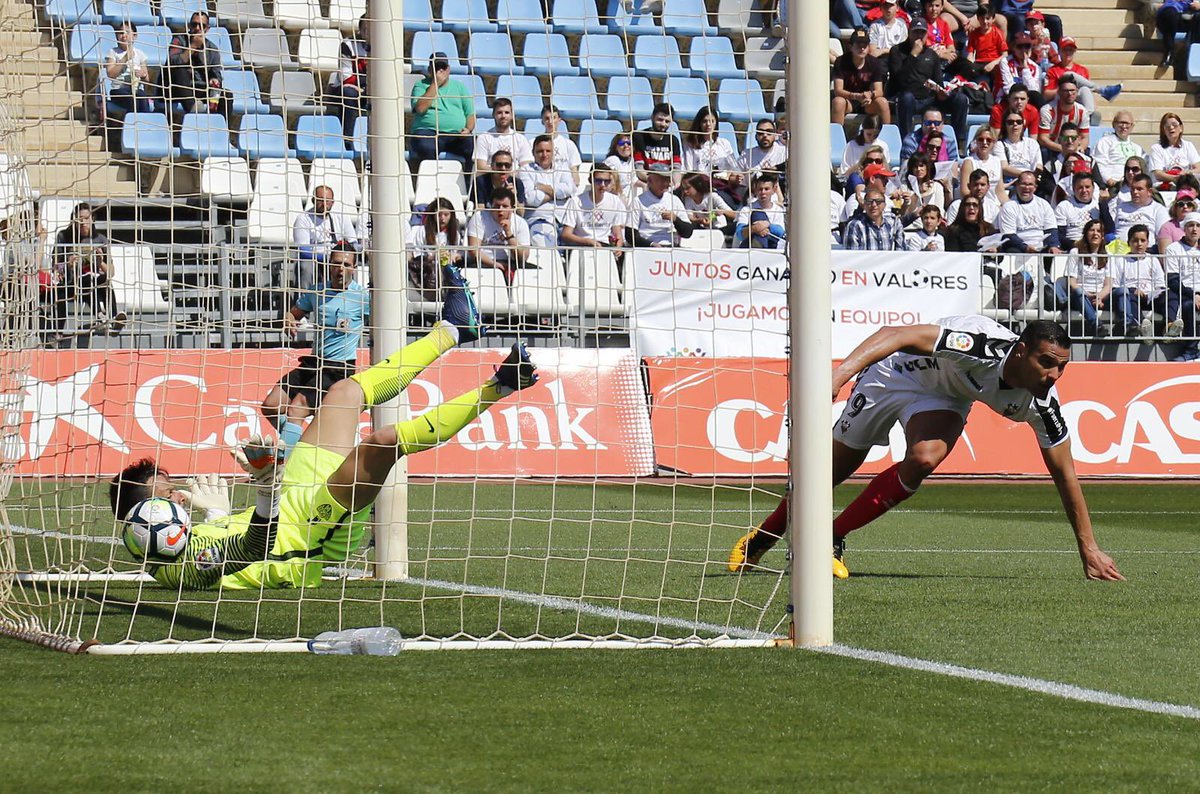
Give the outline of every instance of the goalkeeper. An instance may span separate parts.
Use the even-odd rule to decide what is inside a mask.
[[[147,570],[161,585],[174,589],[201,589],[216,586],[232,589],[293,588],[316,587],[325,564],[343,562],[361,545],[369,510],[398,457],[427,450],[447,441],[498,400],[537,381],[536,370],[523,346],[517,343],[492,376],[478,388],[450,400],[413,419],[373,431],[361,444],[357,444],[360,412],[397,396],[431,363],[458,344],[478,339],[485,333],[475,303],[457,266],[446,266],[443,317],[428,334],[379,363],[332,386],[284,466],[274,440],[252,439],[234,454],[259,490],[255,508],[230,516],[227,492],[214,478],[195,482],[192,492],[177,490],[164,471],[149,459],[132,464],[111,481],[110,498],[115,515],[122,520],[140,500],[157,495],[207,511],[204,522],[193,525],[185,552],[176,561],[148,561]]]

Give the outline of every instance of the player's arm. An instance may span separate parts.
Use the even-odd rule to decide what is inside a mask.
[[[1124,580],[1113,560],[1098,547],[1093,534],[1089,512],[1074,467],[1069,438],[1056,445],[1041,450],[1046,467],[1053,480],[1073,530],[1086,577],[1095,580]]]
[[[906,326],[885,326],[860,343],[833,371],[833,397],[835,401],[842,386],[859,372],[897,352],[902,352],[917,355],[932,355],[942,329],[937,324]]]

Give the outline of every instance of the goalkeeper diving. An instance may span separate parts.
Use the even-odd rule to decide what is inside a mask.
[[[146,498],[161,497],[205,511],[204,521],[192,525],[185,550],[172,560],[146,559],[147,571],[164,587],[189,590],[216,587],[235,589],[318,587],[324,565],[343,562],[362,544],[371,506],[397,459],[442,445],[499,400],[536,382],[538,373],[523,345],[515,344],[492,376],[479,387],[435,407],[419,417],[375,430],[358,444],[358,424],[363,410],[395,398],[427,367],[456,345],[480,339],[485,333],[476,304],[458,267],[446,266],[442,317],[429,333],[371,367],[335,384],[283,464],[283,450],[274,439],[251,438],[234,453],[257,491],[255,507],[231,515],[227,488],[216,476],[196,478],[189,490],[179,489],[152,459],[143,459],[128,466],[110,482],[110,501],[117,520],[126,520],[134,506]]]

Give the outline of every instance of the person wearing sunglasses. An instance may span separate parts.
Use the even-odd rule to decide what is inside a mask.
[[[1055,178],[1055,187],[1053,191],[1053,201],[1056,202],[1070,196],[1072,192],[1074,176],[1081,173],[1090,174],[1096,183],[1100,183],[1101,177],[1093,159],[1085,151],[1086,139],[1083,135],[1084,131],[1069,123],[1063,125],[1058,141],[1063,150],[1056,159],[1047,164],[1047,168]]]
[[[984,218],[982,210],[983,201],[972,195],[958,202],[957,215],[949,224],[943,234],[946,250],[953,252],[980,252],[980,240],[995,234],[996,228]],[[996,249],[990,249],[992,253]]]
[[[1058,223],[1060,238],[1064,248],[1072,248],[1084,235],[1085,227],[1089,222],[1100,219],[1099,199],[1093,174],[1088,171],[1079,171],[1071,177],[1071,194],[1055,205],[1055,215]]]
[[[617,176],[620,184],[621,196],[627,204],[631,202],[638,191],[644,187],[645,183],[639,178],[633,153],[632,142],[632,135],[628,132],[620,132],[613,136],[606,156],[602,162]]]
[[[901,151],[901,160],[905,161],[915,153],[928,151],[928,141],[932,136],[942,137],[943,145],[937,153],[929,153],[934,162],[959,159],[959,150],[955,136],[947,133],[942,112],[933,107],[923,112],[920,126],[903,139]]]
[[[863,174],[866,168],[872,165],[886,167],[888,159],[882,146],[873,144],[862,151],[861,156],[841,175],[845,183],[847,196],[853,194],[865,181]]]
[[[997,197],[1002,203],[1006,198],[1001,189],[1003,158],[996,153],[996,136],[990,127],[980,127],[976,134],[972,143],[970,153],[962,162],[960,189],[965,196],[971,174],[980,169],[988,174],[990,187],[997,193]]]
[[[187,32],[173,37],[168,48],[167,67],[167,92],[173,113],[180,115],[188,113],[207,111],[226,115],[226,97],[223,87],[223,77],[220,54],[217,48],[207,37],[209,26],[209,14],[197,10],[191,17],[187,26]]]
[[[1130,157],[1144,157],[1145,153],[1142,147],[1131,138],[1135,123],[1132,114],[1128,111],[1122,110],[1115,113],[1112,118],[1113,131],[1101,137],[1092,147],[1092,155],[1096,162],[1105,185],[1110,191],[1116,189],[1124,179],[1124,166]]]
[[[1003,118],[998,144],[999,152],[1006,158],[1001,168],[1005,186],[1009,186],[1023,171],[1033,171],[1039,175],[1043,168],[1042,153],[1035,137],[1028,135],[1024,116],[1020,112],[1010,111]]]
[[[895,214],[886,212],[886,204],[887,200],[882,191],[876,188],[868,188],[864,195],[861,208],[848,222],[843,236],[845,248],[851,250],[890,251],[902,251],[907,249],[902,222]]]
[[[605,164],[596,164],[590,174],[590,188],[581,195],[571,197],[566,204],[561,227],[561,240],[565,245],[602,248],[607,247],[619,249],[624,241],[628,209],[619,197],[610,191],[615,175]]]
[[[1038,143],[1048,156],[1063,153],[1063,145],[1059,139],[1066,124],[1076,125],[1081,139],[1079,150],[1085,150],[1089,144],[1088,135],[1090,114],[1086,108],[1077,101],[1078,89],[1073,75],[1065,73],[1059,81],[1054,102],[1048,102],[1041,107],[1038,131]]]
[[[1032,57],[1033,40],[1028,33],[1022,32],[1013,37],[1012,48],[999,66],[999,79],[994,82],[994,88],[998,104],[1018,83],[1026,88],[1030,102],[1036,107],[1041,105],[1042,101],[1041,91],[1044,80],[1044,71]]]

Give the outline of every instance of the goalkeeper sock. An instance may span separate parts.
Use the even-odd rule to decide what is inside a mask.
[[[835,518],[833,526],[834,536],[840,538],[852,531],[869,523],[912,495],[916,489],[910,488],[899,478],[898,463],[875,477],[861,494],[849,504],[842,513]]]
[[[280,439],[284,446],[284,460],[289,455],[293,447],[298,443],[303,432],[303,426],[298,422],[289,419],[284,424],[280,432]]]
[[[772,536],[776,539],[780,538],[785,534],[787,526],[788,510],[788,496],[785,494],[776,508],[759,526],[760,530]]]
[[[435,447],[454,436],[489,407],[504,396],[502,387],[493,380],[489,380],[480,387],[443,403],[418,417],[395,425],[399,438],[398,448],[402,455],[409,455]]]
[[[364,402],[367,407],[377,406],[397,396],[427,367],[443,354],[457,345],[458,329],[451,324],[439,320],[431,332],[362,372],[350,376],[361,386],[364,393]]]

